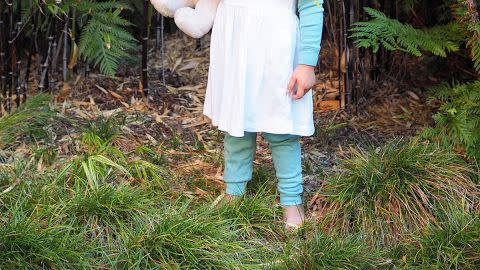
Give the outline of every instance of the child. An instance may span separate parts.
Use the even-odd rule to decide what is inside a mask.
[[[251,179],[253,162],[256,146],[256,133],[260,132],[268,142],[271,150],[277,177],[281,203],[283,210],[286,229],[297,228],[304,223],[304,214],[301,196],[303,191],[302,178],[300,136],[310,136],[314,134],[312,94],[310,90],[315,84],[314,68],[317,64],[320,48],[323,24],[323,0],[299,0],[298,4],[293,0],[223,0],[218,8],[211,39],[211,60],[204,112],[220,130],[226,132],[224,143],[224,157],[225,161],[224,178],[226,185],[226,194],[231,199],[244,193],[247,182]]]

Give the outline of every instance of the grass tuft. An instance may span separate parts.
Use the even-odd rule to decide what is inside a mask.
[[[63,225],[49,224],[46,220],[35,218],[32,216],[26,216],[24,210],[17,208],[8,214],[10,218],[1,220],[0,237],[0,269],[84,269],[89,267],[93,267],[88,260],[88,256],[91,251],[90,245],[84,239],[86,233],[68,225]]]
[[[440,214],[451,205],[462,205],[468,209],[472,209],[478,197],[478,188],[468,175],[470,171],[469,167],[452,151],[440,148],[437,145],[412,139],[406,142],[397,140],[376,149],[372,148],[365,150],[351,149],[351,155],[343,161],[344,172],[327,183],[323,190],[324,202],[321,206],[320,217],[327,227],[339,227],[344,231],[364,232],[372,242],[389,242],[396,239],[401,233],[414,231],[419,228],[432,222],[436,223]]]
[[[87,134],[94,134],[103,141],[108,142],[112,141],[121,134],[121,127],[125,126],[127,118],[126,114],[122,113],[115,113],[109,117],[105,117],[102,115],[98,116],[97,118],[93,120],[88,122],[83,131]]]
[[[230,229],[230,225],[228,221],[211,218],[211,212],[207,210],[195,211],[190,209],[186,206],[179,207],[169,207],[157,217],[149,222],[142,228],[130,231],[125,249],[119,257],[116,267],[122,269],[151,269],[155,268],[164,269],[242,269],[242,256],[246,255],[247,251],[243,243],[236,240],[236,232]]]
[[[394,249],[394,257],[401,258],[397,262],[398,267],[404,269],[460,269],[469,270],[480,269],[480,217],[462,213],[455,212],[448,215],[450,217],[439,226],[432,224],[426,227],[425,232],[419,235],[415,236],[408,242],[400,244]]]
[[[281,214],[280,207],[275,203],[276,194],[269,194],[269,189],[265,185],[250,196],[244,196],[236,202],[230,204],[226,203],[222,204],[219,208],[215,210],[219,217],[230,222],[234,230],[238,231],[238,237],[241,239],[248,239],[254,237],[265,237],[275,239],[279,237],[279,232],[282,231],[275,221],[280,219]]]
[[[30,97],[21,107],[20,107],[14,112],[1,117],[0,120],[0,149],[13,142],[20,136],[27,136],[34,140],[38,140],[48,138],[48,133],[45,128],[50,119],[55,116],[55,112],[50,109],[49,104],[51,100],[51,95],[41,94]]]
[[[101,224],[113,228],[117,227],[146,215],[150,208],[154,208],[155,202],[147,197],[145,192],[141,189],[124,185],[116,185],[106,184],[94,189],[77,190],[69,202],[65,202],[69,207],[69,213],[72,213],[78,221],[88,224]]]
[[[319,270],[342,269],[361,270],[386,268],[390,264],[390,260],[386,259],[380,251],[373,249],[357,235],[342,236],[340,235],[328,235],[321,233],[316,233],[309,239],[301,242],[295,241],[287,246],[284,253],[281,258],[273,262],[270,269],[306,269]]]

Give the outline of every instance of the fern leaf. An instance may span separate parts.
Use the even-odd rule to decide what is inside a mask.
[[[403,24],[397,20],[388,18],[385,14],[377,10],[366,7],[365,11],[373,18],[369,21],[365,22],[356,22],[350,30],[350,38],[354,38],[356,46],[360,47],[371,48],[375,51],[381,46],[392,51],[401,51],[412,54],[416,56],[421,56],[423,51],[427,51],[444,58],[448,52],[458,51],[463,38],[462,32],[456,23],[441,26],[437,26],[430,29],[416,29],[408,24]]]

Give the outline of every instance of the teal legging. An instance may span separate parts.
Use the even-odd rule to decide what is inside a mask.
[[[301,155],[301,147],[298,135],[286,135],[263,133],[263,136],[269,144],[271,150],[278,181],[278,190],[280,194],[280,204],[284,206],[298,205],[302,203],[301,195],[303,191],[302,180]],[[225,161],[224,178],[226,185],[226,193],[232,195],[243,195],[248,181],[252,179],[253,163],[256,147],[256,133],[252,132],[245,132],[244,137],[235,137],[231,136],[227,133],[224,140],[224,157]]]

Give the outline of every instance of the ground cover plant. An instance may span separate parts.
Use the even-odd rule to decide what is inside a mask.
[[[380,241],[384,242],[396,237],[403,232],[415,230],[431,222],[437,222],[439,216],[445,211],[450,211],[449,205],[463,205],[466,211],[472,211],[478,206],[478,186],[469,176],[469,166],[455,153],[451,150],[442,148],[436,144],[416,139],[408,141],[396,140],[377,148],[372,147],[364,150],[353,148],[348,156],[344,158],[344,172],[327,182],[323,190],[325,201],[322,207],[321,218],[328,226],[339,227],[343,230],[360,232],[365,233],[372,242]]]
[[[16,156],[12,162],[1,165],[0,179],[1,225],[0,233],[1,269],[96,269],[100,268],[115,269],[391,269],[396,266],[408,269],[424,269],[426,265],[434,264],[438,267],[474,269],[478,264],[478,213],[478,187],[471,177],[474,169],[456,153],[438,144],[416,138],[408,140],[394,140],[382,146],[349,149],[339,164],[338,175],[331,175],[317,194],[323,202],[318,221],[310,220],[304,230],[292,235],[283,232],[271,169],[261,167],[257,169],[247,195],[236,203],[215,205],[213,199],[195,199],[169,188],[179,178],[169,172],[169,148],[178,146],[158,144],[160,148],[129,145],[128,151],[121,142],[127,135],[129,117],[114,114],[108,117],[100,116],[76,127],[81,132],[69,143],[75,146],[69,156],[53,155],[51,162],[44,162],[52,155],[34,145],[27,156]],[[24,106],[51,106],[33,99]],[[24,130],[15,135],[28,141],[29,130]],[[57,121],[49,117],[42,127],[51,131],[48,125]],[[64,116],[64,121],[80,122]],[[48,141],[57,136],[47,136],[42,139]]]
[[[431,224],[424,229],[424,234],[413,236],[409,242],[399,244],[393,251],[396,257],[403,258],[397,262],[398,266],[407,269],[478,269],[480,266],[480,262],[478,258],[479,250],[480,223],[478,215],[471,215],[459,212],[452,211],[444,222],[439,226]]]
[[[15,74],[11,59],[0,61],[0,263],[0,269],[410,269],[480,269],[479,174],[479,32],[478,8],[474,1],[376,1],[362,13],[359,6],[352,14],[363,19],[350,30],[350,42],[338,40],[337,30],[345,26],[349,7],[342,1],[325,1],[328,42],[324,43],[318,77],[320,83],[314,88],[317,129],[316,136],[304,139],[304,199],[308,219],[305,227],[294,233],[284,232],[272,162],[266,142],[258,138],[254,176],[244,197],[230,205],[217,200],[224,188],[222,178],[222,133],[213,129],[202,116],[209,55],[209,37],[196,41],[177,33],[157,40],[154,51],[145,46],[143,52],[149,65],[144,77],[150,78],[150,85],[138,79],[138,40],[149,46],[138,29],[160,37],[164,29],[146,1],[32,1],[0,2],[0,36],[16,34],[9,19],[25,23],[18,40],[0,40],[0,55],[18,55],[20,73]],[[372,75],[369,90],[349,92],[347,83],[336,76],[360,81]],[[353,110],[325,112],[322,105],[324,96],[337,103],[350,102]],[[23,87],[29,91],[19,108],[14,104]],[[53,96],[35,90],[52,89]],[[152,91],[146,96],[145,85]]]

